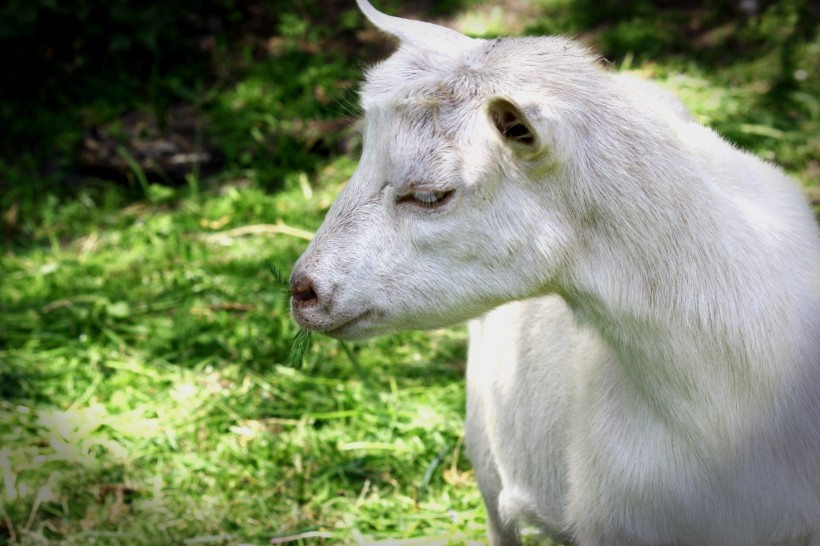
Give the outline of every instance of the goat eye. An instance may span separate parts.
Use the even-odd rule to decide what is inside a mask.
[[[420,208],[433,209],[441,206],[449,200],[455,192],[451,190],[449,191],[432,192],[426,191],[415,191],[401,197],[396,201],[399,203],[406,203],[414,205]]]

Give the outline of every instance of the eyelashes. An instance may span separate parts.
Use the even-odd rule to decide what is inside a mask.
[[[436,209],[442,206],[451,200],[456,191],[447,189],[446,191],[414,191],[398,197],[397,204],[408,204],[423,209]]]

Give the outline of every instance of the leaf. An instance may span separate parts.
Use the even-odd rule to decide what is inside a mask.
[[[283,291],[289,296],[291,292],[289,280],[279,268],[272,262],[268,262],[267,265],[269,270],[273,276],[275,280],[280,286]]]
[[[294,337],[289,340],[291,348],[289,359],[289,365],[293,367],[301,367],[303,362],[304,356],[309,349],[312,342],[312,332],[301,328]]]

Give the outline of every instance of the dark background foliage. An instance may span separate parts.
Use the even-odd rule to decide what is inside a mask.
[[[160,131],[168,130],[171,107],[182,104],[192,105],[198,113],[210,113],[206,134],[215,136],[214,153],[233,167],[256,161],[281,164],[269,169],[268,182],[273,187],[289,170],[315,160],[302,152],[306,141],[322,153],[333,151],[342,124],[312,127],[314,135],[306,126],[277,127],[265,140],[266,152],[276,149],[276,160],[261,157],[245,126],[220,114],[217,94],[251,72],[270,79],[281,102],[294,104],[290,118],[330,119],[344,117],[355,96],[333,88],[342,80],[348,91],[352,89],[361,63],[385,52],[362,44],[355,33],[367,28],[350,1],[328,0],[272,1],[244,0],[68,0],[11,0],[0,7],[0,124],[0,154],[7,168],[29,179],[56,174],[63,182],[84,163],[77,161],[78,145],[88,130],[138,108],[151,114]],[[802,44],[810,42],[817,31],[820,6],[807,0],[687,0],[655,1],[578,0],[545,5],[542,15],[528,26],[528,33],[564,33],[588,35],[609,60],[618,61],[631,54],[640,60],[682,57],[718,69],[770,49],[778,50],[780,67],[765,98],[772,103],[789,102],[789,93],[800,85],[794,77]],[[426,11],[440,17],[477,4],[470,0],[449,0],[442,2],[383,2],[382,8],[424,18]],[[323,95],[307,97],[298,76],[326,63],[332,67],[312,77],[326,88]],[[11,184],[7,176],[0,187]]]

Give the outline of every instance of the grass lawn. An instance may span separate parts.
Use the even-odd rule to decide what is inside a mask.
[[[232,65],[231,74],[194,94],[224,163],[219,171],[207,177],[193,170],[182,185],[148,177],[137,164],[130,164],[126,182],[85,175],[67,189],[59,173],[42,175],[29,156],[0,159],[6,192],[0,203],[0,407],[0,545],[373,544],[463,544],[484,539],[485,514],[462,443],[466,333],[464,328],[409,333],[347,345],[315,335],[301,362],[292,362],[290,340],[298,332],[289,315],[288,297],[270,265],[287,273],[357,164],[356,135],[347,129],[313,136],[314,122],[349,117],[361,63],[353,52],[321,50],[335,36],[326,26],[314,31],[283,15],[267,55],[244,55],[241,45],[220,50],[220,62]],[[471,2],[435,14],[473,33],[572,32],[603,49],[616,67],[656,79],[682,97],[697,118],[738,144],[785,167],[818,203],[820,180],[820,39],[790,36],[800,2],[777,4],[760,16],[692,26],[700,12],[664,13],[643,10],[608,20],[583,20],[584,1],[538,0],[522,13]],[[338,14],[340,33],[368,26],[349,9]]]
[[[122,208],[105,206],[105,198],[81,194],[70,212],[64,203],[42,229],[43,245],[7,250],[2,259],[2,401],[0,405],[3,531],[9,543],[132,544],[266,543],[273,536],[306,533],[348,540],[356,533],[400,537],[429,532],[479,535],[483,517],[466,462],[461,454],[464,348],[464,330],[409,334],[348,347],[327,339],[316,338],[299,367],[288,367],[289,339],[295,334],[286,296],[267,264],[290,265],[311,235],[282,227],[314,228],[354,164],[344,157],[331,164],[319,175],[324,188],[308,199],[300,188],[271,193],[227,185],[201,198],[181,197],[169,204],[135,203]]]

